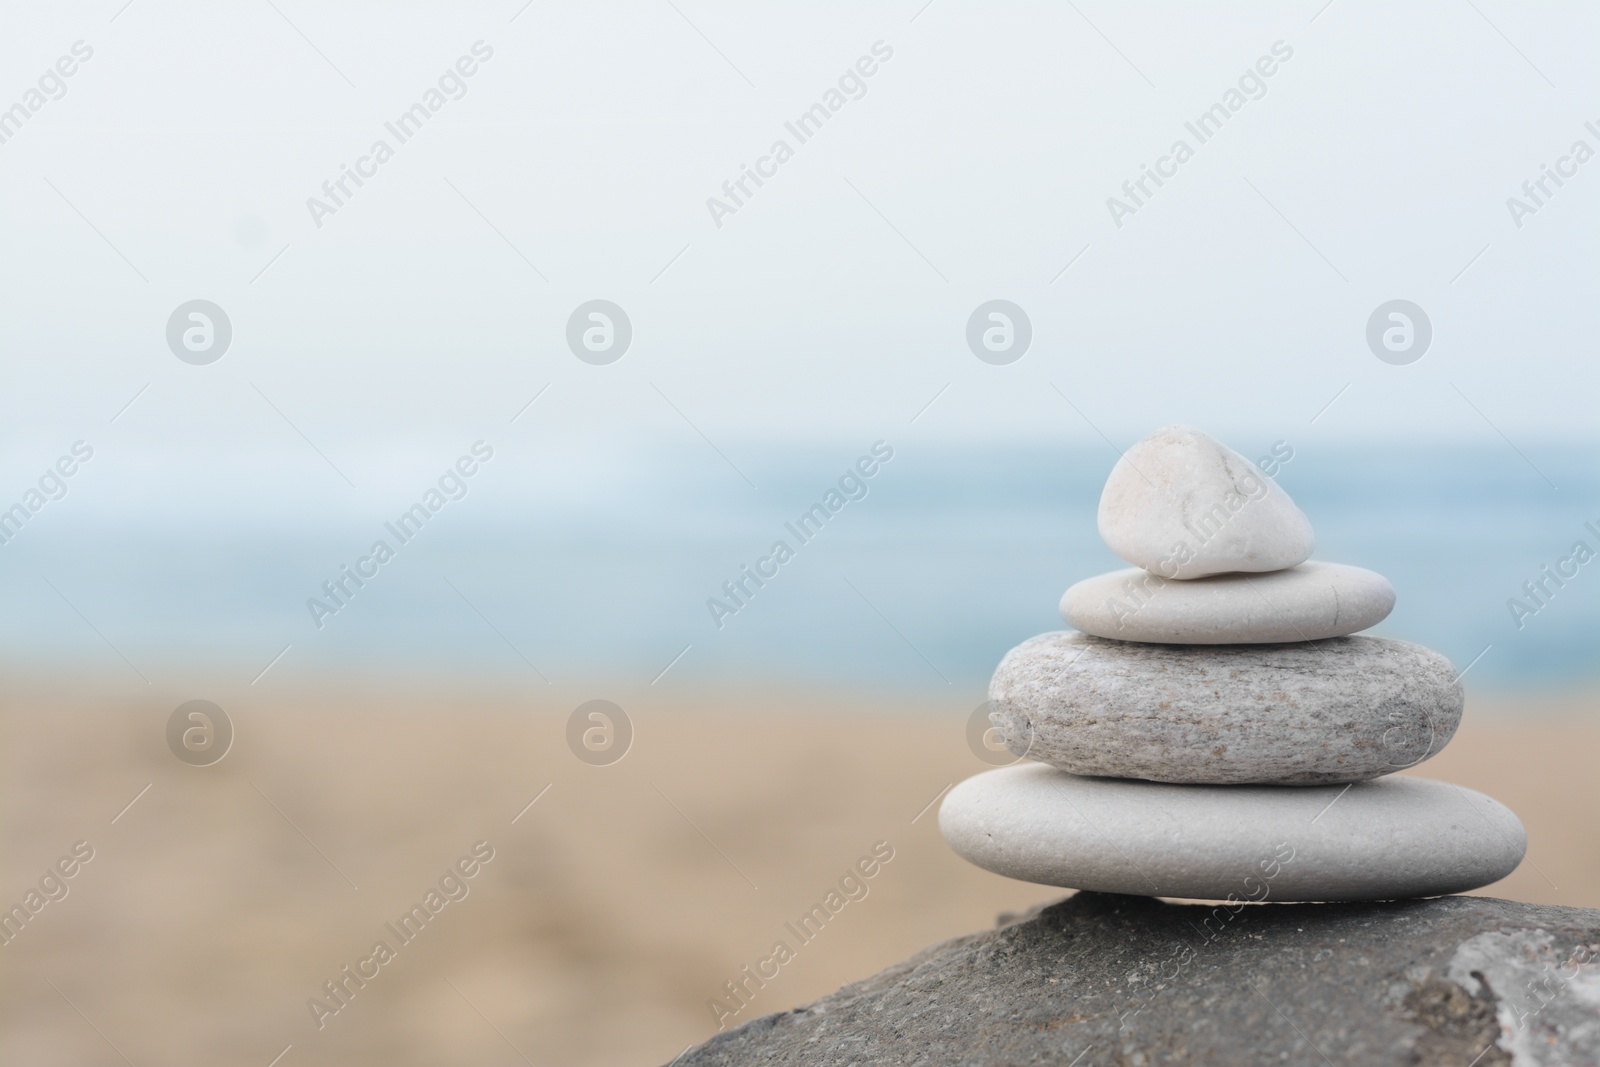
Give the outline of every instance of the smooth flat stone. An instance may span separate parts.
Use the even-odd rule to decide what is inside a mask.
[[[1440,781],[1392,776],[1343,788],[1199,787],[1079,777],[1041,764],[1025,763],[983,773],[958,784],[942,801],[939,819],[944,838],[961,857],[994,873],[1030,882],[1111,893],[1207,899],[1310,901],[1383,900],[1461,892],[1493,883],[1517,868],[1526,849],[1526,833],[1514,813],[1485,795]]]
[[[1228,784],[1261,783],[1307,785],[1365,780],[1415,764],[1439,752],[1458,728],[1465,697],[1448,659],[1422,646],[1385,638],[1354,636],[1293,645],[1182,646],[1117,642],[1065,630],[1032,637],[1005,655],[990,683],[991,720],[1012,752],[1076,773],[1179,783]]]
[[[1354,566],[1308,561],[1290,569],[1255,575],[1229,574],[1190,580],[1168,580],[1137,567],[1088,578],[1070,587],[1061,598],[1060,611],[1065,622],[1088,634],[1123,641],[1183,644],[1257,644],[1315,640],[1358,633],[1381,622],[1393,608],[1396,593],[1389,581],[1377,573]]]
[[[1311,523],[1276,482],[1258,470],[1251,461],[1202,432],[1185,427],[1169,425],[1134,444],[1115,464],[1104,488],[1098,507],[1098,529],[1106,544],[1126,561],[1167,578],[1187,579],[1228,572],[1268,572],[1295,566],[1307,560],[1315,546]]]

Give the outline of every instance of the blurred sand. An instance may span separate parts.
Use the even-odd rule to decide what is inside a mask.
[[[39,685],[9,684],[1,724],[5,756],[0,901],[10,908],[75,841],[88,840],[96,854],[0,953],[0,1059],[9,1064],[257,1065],[364,1064],[662,1064],[717,1029],[707,1002],[771,947],[875,842],[887,841],[895,856],[732,1022],[802,1003],[945,938],[992,925],[997,913],[1062,895],[970,868],[941,844],[930,803],[947,785],[986,768],[965,747],[966,708],[894,708],[868,695],[786,693],[780,706],[727,694],[696,702],[646,691],[612,696],[630,711],[637,736],[627,757],[610,767],[585,766],[566,749],[566,716],[584,697],[413,686],[393,692],[238,688],[225,700],[238,734],[229,756],[209,769],[182,765],[164,746],[166,716],[188,696],[61,696]],[[1530,901],[1600,907],[1600,733],[1593,697],[1574,697],[1504,713],[1476,698],[1452,747],[1417,772],[1488,791],[1520,813],[1530,832],[1529,860],[1489,894]],[[306,1004],[339,969],[366,956],[385,930],[481,839],[493,846],[494,860],[319,1031]]]

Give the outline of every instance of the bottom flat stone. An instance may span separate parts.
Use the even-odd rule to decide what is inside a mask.
[[[1182,785],[1077,776],[1042,764],[1025,763],[980,774],[955,786],[940,805],[940,827],[948,843],[962,858],[998,874],[1034,883],[1102,892],[1218,900],[1329,901],[1384,900],[1456,893],[1493,883],[1516,869],[1526,850],[1525,830],[1513,812],[1485,795],[1444,782],[1395,775],[1346,786],[1311,787]]]

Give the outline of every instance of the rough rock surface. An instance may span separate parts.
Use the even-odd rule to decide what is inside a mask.
[[[945,942],[805,1007],[753,1020],[681,1055],[673,1067],[968,1067],[1033,1064],[1066,1067],[1172,1064],[1311,1067],[1568,1067],[1600,1061],[1600,911],[1462,897],[1377,904],[1250,904],[1236,910],[1082,892],[987,931]]]
[[[1378,624],[1390,614],[1395,602],[1395,590],[1384,576],[1356,566],[1310,561],[1289,569],[1262,574],[1228,574],[1190,580],[1167,580],[1136,567],[1091,577],[1072,585],[1061,598],[1060,612],[1067,624],[1092,635],[1121,641],[1182,644],[1257,644],[1307,641],[1354,634]]]
[[[1158,430],[1133,445],[1114,466],[1101,495],[1097,515],[1098,530],[1108,546],[1126,561],[1166,578],[1187,579],[1228,572],[1267,572],[1294,566],[1309,558],[1315,544],[1310,522],[1282,489],[1245,457],[1198,430],[1171,425]]]
[[[978,774],[950,788],[940,807],[939,824],[946,841],[964,860],[1003,876],[1047,885],[1104,892],[1215,900],[1336,901],[1389,900],[1463,892],[1494,883],[1514,871],[1526,853],[1526,832],[1514,813],[1488,796],[1450,783],[1396,774],[1346,786],[1199,786],[1077,776],[1042,764],[1027,762]]]
[[[1442,749],[1458,727],[1465,699],[1454,669],[1444,656],[1413,643],[1357,635],[1292,645],[1183,646],[1118,642],[1071,632],[1051,632],[1027,640],[1006,654],[990,683],[991,719],[1012,752],[1079,774],[1194,784],[1329,784],[1368,779],[1422,762]]]

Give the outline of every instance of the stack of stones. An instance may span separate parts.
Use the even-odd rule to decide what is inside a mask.
[[[1384,620],[1394,605],[1394,590],[1381,575],[1353,566],[1314,562],[1311,524],[1280,487],[1242,456],[1197,430],[1169,426],[1140,441],[1114,466],[1100,501],[1097,525],[1108,546],[1136,567],[1083,580],[1066,591],[1060,611],[1075,631],[1043,633],[1008,652],[990,683],[991,722],[1021,762],[968,779],[949,792],[940,811],[941,832],[960,856],[995,873],[1031,882],[1105,892],[1220,900],[1337,901],[1390,899],[1455,893],[1494,882],[1518,867],[1525,850],[1525,831],[1513,813],[1487,796],[1447,783],[1391,773],[1436,755],[1455,733],[1464,706],[1458,674],[1445,656],[1405,641],[1354,635]]]

